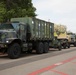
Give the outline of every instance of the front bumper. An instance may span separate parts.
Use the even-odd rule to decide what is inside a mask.
[[[0,43],[0,49],[5,48],[7,48],[8,45],[4,43]]]

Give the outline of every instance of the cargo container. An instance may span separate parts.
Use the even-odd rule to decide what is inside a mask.
[[[49,47],[58,48],[60,51],[61,49],[61,45],[59,41],[58,43],[58,40],[54,38],[54,23],[49,22],[36,18],[25,17],[23,18],[12,18],[10,23],[4,23],[0,25],[0,51],[7,52],[7,53],[9,57],[9,58],[13,58],[14,59],[19,57],[21,52],[30,52],[31,54],[32,50],[36,50],[36,53],[40,54],[45,53],[47,53],[49,49]]]

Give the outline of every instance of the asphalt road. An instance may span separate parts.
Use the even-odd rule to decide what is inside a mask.
[[[32,72],[36,70],[40,69],[54,63],[60,62],[58,61],[63,60],[65,59],[70,57],[68,56],[73,56],[73,55],[76,51],[76,48],[74,47],[69,48],[71,49],[64,49],[61,51],[59,51],[55,49],[50,49],[49,53],[39,55],[33,52],[32,54],[25,54],[27,53],[22,54],[20,58],[18,59],[9,59],[7,55],[0,55],[0,75],[27,75]],[[47,58],[49,61],[46,61]],[[72,53],[69,55],[68,53]],[[70,52],[75,52],[73,53]],[[59,59],[57,58],[60,57]],[[49,60],[50,59],[52,60]]]

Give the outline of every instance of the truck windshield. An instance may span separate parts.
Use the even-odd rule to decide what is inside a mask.
[[[12,25],[17,32],[19,29],[19,23],[12,23]]]
[[[0,28],[1,30],[6,29],[14,29],[12,25],[13,24],[0,24]]]

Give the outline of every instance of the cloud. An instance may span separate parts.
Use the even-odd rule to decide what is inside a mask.
[[[75,28],[76,26],[76,20],[75,22],[76,18],[76,0],[33,0],[34,5],[37,9],[36,13],[39,15],[36,17],[46,20],[51,19],[49,20],[55,23],[60,23],[66,25],[67,25],[68,29],[70,29],[74,32],[76,32]]]

